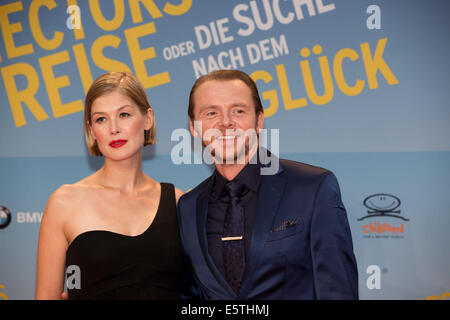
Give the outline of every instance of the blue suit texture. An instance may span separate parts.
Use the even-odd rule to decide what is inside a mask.
[[[258,196],[258,203],[244,275],[239,294],[235,293],[215,264],[209,253],[206,232],[206,220],[208,209],[208,201],[212,186],[212,177],[208,178],[191,191],[181,197],[178,204],[178,218],[183,248],[192,270],[193,279],[190,286],[190,297],[196,296],[205,299],[229,300],[234,299],[290,299],[358,299],[358,276],[351,235],[345,207],[342,202],[339,186],[335,175],[328,170],[297,162],[278,158],[279,162],[278,172],[273,175],[262,175]]]

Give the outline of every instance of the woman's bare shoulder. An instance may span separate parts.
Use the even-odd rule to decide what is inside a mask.
[[[185,193],[181,190],[175,187],[175,192],[176,202],[178,203],[179,198]]]
[[[49,199],[49,201],[51,201],[57,203],[62,203],[66,204],[67,202],[71,202],[75,200],[81,196],[87,191],[88,186],[81,184],[79,182],[72,184],[65,184],[61,186],[53,192]]]
[[[71,184],[65,184],[56,189],[49,197],[45,211],[52,215],[57,214],[58,216],[70,214],[74,209],[78,208],[83,203],[83,199],[89,194],[89,190],[93,187],[87,183],[83,180]]]

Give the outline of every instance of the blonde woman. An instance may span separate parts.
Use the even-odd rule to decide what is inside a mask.
[[[142,150],[144,145],[153,144],[155,137],[155,116],[142,86],[132,74],[124,72],[110,72],[96,79],[86,95],[84,122],[86,140],[91,154],[104,157],[105,161],[101,169],[80,181],[70,185],[63,185],[50,196],[41,222],[37,258],[36,299],[59,299],[64,289],[64,276],[66,268],[70,271],[72,283],[68,287],[69,299],[178,299],[180,292],[179,281],[182,268],[182,254],[176,212],[176,203],[182,192],[170,184],[157,182],[142,171]]]

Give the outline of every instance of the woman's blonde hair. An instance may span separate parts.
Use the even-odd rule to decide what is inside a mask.
[[[92,103],[98,98],[113,91],[118,90],[123,94],[129,98],[136,104],[143,115],[147,114],[147,109],[151,107],[148,101],[146,93],[143,87],[133,74],[126,72],[110,72],[104,74],[96,79],[92,84],[87,92],[85,100],[84,123],[85,136],[88,148],[90,153],[96,156],[102,156],[96,141],[91,135],[90,128],[92,121],[91,117]],[[144,130],[144,146],[153,144],[155,140],[156,129],[155,120],[152,126],[149,130]]]

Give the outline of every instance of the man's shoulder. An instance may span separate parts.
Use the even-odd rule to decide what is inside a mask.
[[[282,173],[288,176],[293,176],[294,178],[299,177],[305,178],[312,177],[310,178],[318,177],[330,174],[333,174],[330,170],[320,167],[309,164],[296,161],[287,159],[279,159],[281,166],[283,169]]]
[[[333,172],[327,169],[321,167],[286,159],[280,159],[280,167],[284,168],[280,171],[280,178],[284,179],[292,190],[304,190],[300,192],[305,192],[305,190],[317,190],[319,189],[326,193],[335,194],[340,195],[340,190],[338,180]]]
[[[193,201],[199,197],[208,186],[209,183],[211,179],[211,176],[209,176],[199,184],[191,190],[187,192],[186,192],[180,197],[179,202],[184,204],[188,202]]]
[[[294,178],[292,179],[301,178],[303,179],[308,178],[312,178],[323,177],[329,175],[333,175],[331,171],[327,169],[309,164],[305,163],[284,158],[280,158],[276,155],[271,153],[271,151],[267,149],[261,148],[259,152],[259,156],[262,160],[263,167],[276,168],[272,173],[268,173],[269,176],[273,174],[287,178]],[[278,165],[274,165],[273,162],[274,161],[278,162]],[[266,161],[269,163],[265,165]]]
[[[334,173],[330,170],[320,167],[312,165],[291,160],[284,159],[280,159],[280,164],[283,168],[281,175],[288,181],[297,185],[299,184],[303,186],[313,185],[317,186],[321,185],[325,188],[330,188],[334,190],[339,190],[339,184],[337,178]]]

